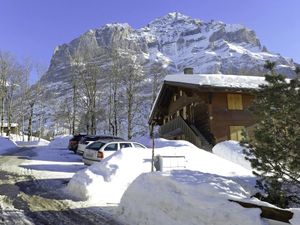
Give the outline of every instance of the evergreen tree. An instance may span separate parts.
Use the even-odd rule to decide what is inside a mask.
[[[265,68],[271,71],[271,74],[265,75],[266,85],[262,85],[260,89],[256,92],[256,96],[251,109],[257,121],[254,131],[254,137],[250,140],[244,142],[243,145],[249,147],[249,157],[246,158],[251,162],[255,174],[259,177],[258,184],[268,194],[263,199],[281,207],[286,207],[293,202],[299,202],[299,198],[296,189],[300,190],[300,93],[299,89],[300,87],[299,76],[292,80],[288,80],[283,76],[274,72],[274,63],[269,61],[265,64]]]

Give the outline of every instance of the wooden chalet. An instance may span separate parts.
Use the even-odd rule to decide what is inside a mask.
[[[161,137],[169,139],[180,139],[189,141],[199,147],[210,150],[212,146],[218,142],[225,140],[240,140],[242,137],[242,131],[245,130],[251,133],[251,128],[255,122],[253,117],[248,109],[254,97],[251,93],[253,89],[258,89],[260,84],[265,84],[264,77],[239,75],[205,74],[193,74],[191,68],[185,70],[184,74],[168,75],[165,79],[161,89],[155,101],[150,115],[149,124],[160,125],[159,133]]]

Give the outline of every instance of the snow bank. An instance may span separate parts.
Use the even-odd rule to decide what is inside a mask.
[[[16,148],[16,144],[11,140],[8,138],[4,137],[0,137],[0,154],[3,153],[7,152],[11,149]]]
[[[300,210],[299,208],[296,208],[292,209],[293,214],[294,213],[293,217],[290,221],[291,224],[294,225],[299,225],[300,223]]]
[[[50,142],[46,140],[42,139],[41,138],[38,142],[38,140],[32,141],[16,141],[16,143],[20,146],[45,146],[49,145]]]
[[[252,169],[251,164],[248,160],[245,159],[245,155],[246,156],[243,151],[245,149],[244,148],[240,146],[239,142],[231,140],[227,141],[224,141],[219,143],[213,147],[212,152],[217,155],[223,158],[233,162],[242,166],[247,169],[251,170]]]
[[[151,172],[151,161],[152,153],[151,149],[133,149],[128,148],[118,151],[109,157],[104,159],[102,162],[96,163],[89,167],[75,174],[70,181],[66,189],[75,196],[82,200],[88,200],[93,202],[106,203],[119,203],[124,192],[132,181],[141,174],[147,172]],[[208,152],[197,148],[188,142],[184,141],[173,141],[157,140],[162,144],[168,147],[155,148],[155,155],[168,156],[185,156],[185,169],[201,171],[205,173],[212,173],[239,179],[239,177],[245,176],[248,178],[253,178],[251,185],[255,185],[255,180],[252,175],[251,171]],[[183,169],[182,168],[170,168],[173,169]]]
[[[151,151],[148,149],[143,149],[125,148],[118,151],[109,157],[105,159],[100,163],[96,163],[89,167],[75,174],[68,184],[67,189],[70,192],[75,196],[82,200],[90,200],[91,202],[110,203],[119,203],[124,192],[132,181],[139,175],[144,172],[149,172],[151,169]]]
[[[52,148],[61,148],[66,149],[68,146],[69,140],[74,136],[70,135],[62,135],[54,137],[54,139],[50,142],[49,147]]]
[[[154,140],[154,144],[155,148],[170,147],[176,147],[185,146],[195,148],[199,149],[196,146],[189,142],[184,140],[170,140],[162,138],[155,138]],[[143,136],[134,140],[144,145],[149,148],[152,148],[152,139],[148,136]]]
[[[31,140],[33,141],[26,141],[28,140],[28,136],[27,135],[11,134],[10,136],[11,140],[13,140],[17,145],[21,147],[24,146],[45,146],[49,144],[49,141],[48,141],[44,139],[33,136],[31,136]]]
[[[237,183],[231,180],[219,176],[192,171],[173,171],[168,178],[158,173],[141,174],[129,187],[122,198],[119,208],[119,216],[129,224],[143,224],[148,225],[153,224],[176,225],[188,224],[203,225],[242,225],[264,224],[260,218],[260,209],[246,209],[234,203],[228,201],[228,198],[245,198],[250,195]]]

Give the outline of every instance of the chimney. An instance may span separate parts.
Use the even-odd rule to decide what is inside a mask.
[[[193,68],[189,67],[185,68],[184,69],[184,74],[193,74]]]

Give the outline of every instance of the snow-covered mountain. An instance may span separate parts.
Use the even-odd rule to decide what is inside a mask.
[[[133,29],[129,24],[108,24],[96,29],[92,29],[67,44],[63,44],[55,48],[48,71],[40,81],[46,85],[45,91],[55,96],[64,96],[68,94],[71,87],[72,60],[74,59],[76,54],[81,54],[82,49],[106,49],[118,48],[136,50],[140,61],[143,65],[145,69],[146,75],[150,75],[150,67],[155,63],[160,63],[164,65],[168,73],[174,73],[181,72],[186,67],[193,67],[195,73],[209,73],[236,74],[261,75],[265,73],[263,66],[266,60],[276,62],[276,70],[290,77],[295,75],[294,70],[296,65],[293,60],[267,50],[260,42],[253,30],[247,28],[242,25],[228,24],[218,21],[205,22],[179,13],[170,13],[162,17],[156,19],[140,29]],[[106,59],[105,63],[109,64],[110,58],[105,56],[106,53],[101,53],[105,55],[96,56],[95,61],[99,57]]]
[[[54,83],[67,81],[72,58],[80,45],[88,46],[91,50],[95,47],[110,48],[114,47],[131,48],[136,44],[142,51],[141,56],[145,66],[149,65],[155,61],[162,62],[168,66],[167,68],[169,72],[181,72],[184,67],[193,67],[196,73],[250,74],[257,75],[262,74],[263,70],[263,65],[266,60],[275,61],[277,66],[277,70],[289,76],[293,76],[293,71],[295,64],[292,59],[286,58],[279,54],[268,51],[266,47],[262,46],[254,31],[247,28],[241,25],[231,24],[227,24],[217,21],[204,22],[178,13],[170,13],[165,16],[156,19],[144,27],[135,30],[127,24],[108,24],[96,29],[90,30],[69,43],[58,46],[55,49],[47,75],[42,79]]]

